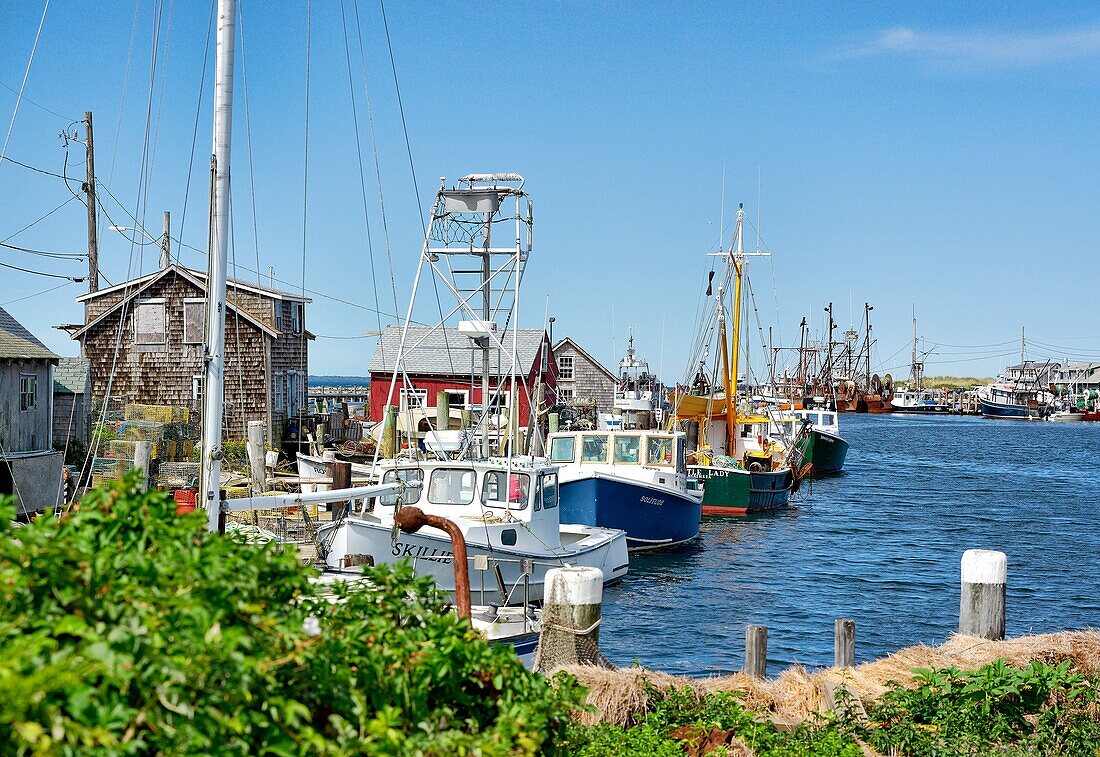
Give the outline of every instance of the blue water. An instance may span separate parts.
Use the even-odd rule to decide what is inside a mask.
[[[769,673],[796,662],[812,666],[832,664],[834,618],[856,619],[858,661],[873,659],[914,643],[938,644],[957,628],[961,555],[969,547],[1002,550],[1008,558],[1007,629],[1008,636],[1100,626],[1100,422],[1063,424],[956,417],[880,416],[842,414],[841,432],[851,445],[843,473],[803,488],[796,507],[782,513],[735,519],[704,519],[701,536],[692,546],[673,553],[631,558],[630,575],[619,585],[605,589],[601,649],[618,665],[636,661],[650,668],[694,676],[736,671],[743,665],[745,624],[763,624],[769,628]]]

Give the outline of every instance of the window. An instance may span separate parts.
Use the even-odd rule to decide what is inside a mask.
[[[686,474],[686,457],[685,453],[686,443],[686,438],[682,435],[676,437],[676,471],[681,474]]]
[[[436,504],[457,504],[462,505],[469,504],[473,501],[475,488],[476,474],[473,470],[465,469],[445,469],[441,468],[432,472],[427,497],[429,503]]]
[[[382,484],[393,483],[398,481],[423,483],[423,471],[417,467],[409,469],[391,469],[386,471],[382,478]],[[393,506],[397,504],[398,497],[402,497],[402,504],[409,505],[417,503],[421,496],[421,487],[406,489],[403,494],[384,495],[379,498],[379,504],[387,506]]]
[[[567,402],[575,398],[575,389],[571,387],[569,388],[558,387],[557,392],[559,402]]]
[[[647,441],[647,461],[649,465],[671,466],[673,461],[673,439],[668,437],[649,437]]]
[[[199,299],[186,299],[183,304],[183,344],[203,344],[205,335],[205,300]]]
[[[276,300],[273,305],[274,311],[274,317],[275,329],[278,331],[282,331],[283,315],[283,307],[284,303],[282,301]]]
[[[510,405],[510,392],[503,390],[498,390],[489,392],[490,402],[490,411],[498,413],[507,413]]]
[[[427,390],[423,389],[416,389],[402,388],[400,391],[400,407],[401,411],[418,408],[424,408],[427,404]]]
[[[608,448],[608,435],[584,435],[582,438],[582,453],[581,462],[607,462]]]
[[[140,345],[164,345],[166,337],[165,299],[148,299],[138,301],[135,306],[133,321],[134,325],[134,343]]]
[[[463,390],[461,391],[447,391],[446,393],[449,398],[449,404],[450,408],[466,408],[468,401],[468,391]]]
[[[551,449],[550,458],[552,462],[561,462],[570,463],[574,462],[575,456],[575,437],[571,436],[554,438],[551,443]]]
[[[558,380],[574,380],[574,357],[570,355],[558,356]]]
[[[204,376],[201,374],[194,374],[192,377],[192,400],[198,402],[202,400],[203,389],[202,391]]]
[[[20,410],[25,411],[34,410],[37,405],[37,377],[34,375],[20,375]]]
[[[273,402],[275,411],[283,411],[285,408],[285,377],[282,371],[275,371],[273,375],[274,383],[274,400]]]
[[[823,420],[823,425],[835,425],[835,416],[831,414],[825,414],[821,416]]]
[[[614,463],[620,463],[634,464],[639,462],[641,437],[636,435],[628,436],[616,436],[614,442]]]
[[[542,502],[542,506],[547,509],[551,509],[557,507],[558,503],[558,479],[556,473],[542,475],[540,478],[540,483]]]
[[[501,507],[504,503],[506,474],[501,471],[490,471],[485,474],[482,494],[482,498],[485,504],[492,507]],[[510,509],[521,510],[526,508],[530,489],[530,475],[521,473],[512,473],[507,488],[507,501]]]
[[[291,303],[290,306],[291,322],[292,332],[296,334],[301,333],[303,328],[304,314],[304,307],[303,303]]]

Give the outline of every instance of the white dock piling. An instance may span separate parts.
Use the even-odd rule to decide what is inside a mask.
[[[961,562],[961,594],[959,624],[959,633],[994,640],[1001,640],[1005,638],[1007,559],[1004,552],[976,549],[971,549],[964,552]]]
[[[264,421],[256,420],[247,422],[247,439],[246,446],[250,467],[251,490],[253,494],[263,493],[266,489],[266,480],[264,440]]]
[[[548,570],[545,576],[543,622],[535,664],[536,669],[546,672],[564,664],[599,664],[603,658],[598,649],[602,604],[603,571],[592,567],[562,567]]]
[[[146,492],[149,490],[151,461],[151,441],[136,441],[134,455],[134,467],[140,471],[141,479],[141,491]]]

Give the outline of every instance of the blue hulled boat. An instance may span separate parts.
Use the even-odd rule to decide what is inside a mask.
[[[560,517],[562,522],[622,529],[626,531],[628,550],[637,551],[671,547],[694,539],[699,533],[702,510],[702,492],[688,489],[684,453],[684,435],[655,431],[556,432],[549,437],[550,461],[559,466]]]

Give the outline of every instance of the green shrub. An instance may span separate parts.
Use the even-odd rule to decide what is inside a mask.
[[[552,750],[564,736],[568,713],[580,700],[574,681],[562,678],[556,686],[524,669],[510,649],[490,645],[450,611],[430,579],[416,579],[408,567],[368,570],[372,588],[344,587],[338,604],[320,599],[309,570],[274,544],[255,546],[205,532],[203,514],[178,517],[164,493],[140,493],[132,476],[117,485],[91,492],[76,510],[59,519],[47,515],[16,531],[9,526],[10,502],[0,506],[0,728],[0,754],[215,754],[530,754]]]

